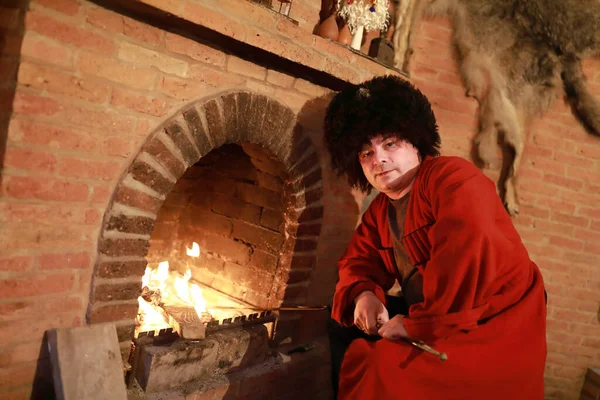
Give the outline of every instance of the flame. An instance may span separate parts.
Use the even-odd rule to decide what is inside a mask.
[[[139,310],[139,314],[142,314],[142,321],[141,321],[143,329],[140,331],[158,330],[163,329],[171,327],[167,322],[162,314],[149,303],[140,296],[138,298]]]
[[[203,297],[202,291],[198,285],[192,284],[190,288],[190,294],[192,298],[192,302],[197,313],[199,317],[203,314],[207,312],[206,307],[206,302]]]
[[[200,249],[198,243],[194,242],[193,241],[192,247],[191,249],[186,247],[186,252],[188,256],[195,257],[199,257],[200,255]]]
[[[175,276],[174,285],[175,292],[178,297],[184,302],[189,304],[193,303],[192,302],[189,295],[189,281],[191,277],[191,273],[190,269],[188,269],[183,277]]]
[[[192,276],[191,270],[188,268],[183,276],[176,272],[169,271],[169,261],[163,261],[154,269],[147,267],[144,275],[142,279],[142,288],[147,287],[146,293],[154,299],[156,299],[165,304],[185,304],[195,309],[198,315],[198,317],[205,320],[207,316],[206,302],[203,297],[201,288],[196,283],[189,283]],[[140,332],[168,328],[169,326],[166,320],[166,316],[162,310],[157,308],[140,296],[138,298],[139,308],[138,319],[141,324],[137,330]],[[187,248],[187,255],[197,258],[200,254],[200,249],[197,243],[193,242],[192,248]]]

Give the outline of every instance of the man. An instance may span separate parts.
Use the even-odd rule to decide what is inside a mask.
[[[494,184],[471,163],[461,158],[439,156],[440,141],[436,121],[428,101],[423,94],[401,78],[388,76],[376,78],[338,93],[328,108],[324,126],[326,143],[335,169],[354,187],[369,191],[374,188],[380,192],[370,205],[339,263],[339,279],[333,300],[332,317],[337,322],[332,331],[332,366],[339,399],[387,399],[430,400],[434,399],[543,400],[543,376],[546,353],[545,324],[545,295],[542,277],[536,265],[532,262],[496,192]],[[420,339],[449,357],[446,362],[413,346],[402,338]],[[386,294],[397,279],[402,289],[404,307],[392,304]],[[338,386],[335,371],[342,356]]]

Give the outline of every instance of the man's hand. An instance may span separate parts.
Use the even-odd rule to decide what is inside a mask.
[[[397,340],[403,337],[408,337],[408,334],[404,326],[403,321],[404,316],[400,315],[396,315],[391,319],[384,323],[378,331],[378,334],[384,338],[391,340]]]
[[[372,291],[366,291],[361,293],[355,298],[354,323],[359,329],[363,330],[366,334],[374,335],[378,333],[378,327],[385,323],[389,320],[389,315],[387,310],[383,304]]]

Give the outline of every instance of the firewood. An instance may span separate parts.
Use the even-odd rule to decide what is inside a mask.
[[[192,307],[168,305],[163,305],[163,308],[169,317],[169,323],[178,334],[181,337],[187,339],[201,339],[205,338],[206,324],[210,320],[203,317],[202,319],[198,317],[196,310]]]

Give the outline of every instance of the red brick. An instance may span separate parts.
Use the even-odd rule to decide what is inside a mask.
[[[86,126],[95,130],[107,130],[113,133],[118,132],[124,133],[132,131],[135,123],[134,117],[124,116],[118,114],[113,111],[105,111],[94,109],[75,106],[70,106],[65,108],[64,117],[65,120],[78,125]]]
[[[81,71],[87,73],[115,82],[124,84],[133,88],[142,89],[153,89],[154,83],[156,76],[156,72],[149,68],[136,66],[124,63],[112,58],[105,57],[96,54],[80,52],[77,58],[76,67]]]
[[[39,259],[41,269],[45,270],[58,269],[85,269],[91,267],[91,261],[89,253],[80,253],[58,254],[45,253],[41,255]]]
[[[583,242],[578,240],[573,240],[558,236],[549,235],[549,243],[552,245],[569,249],[576,250],[581,250],[583,247]]]
[[[298,63],[318,69],[322,68],[324,64],[324,59],[322,55],[313,51],[307,50],[288,41],[270,34],[264,31],[251,28],[249,28],[246,37],[246,43],[268,51],[274,54]]]
[[[584,215],[590,217],[594,219],[600,219],[600,209],[596,208],[580,208],[579,213],[579,214]]]
[[[195,64],[191,66],[189,73],[190,78],[194,82],[201,82],[216,87],[242,85],[246,80],[246,78],[231,72],[228,73],[224,71],[208,67],[201,64]]]
[[[315,2],[307,4],[308,3],[297,0],[293,2],[293,6],[291,7],[289,17],[295,20],[300,22],[300,27],[307,30],[312,31],[319,21],[320,4],[315,3]]]
[[[133,319],[137,315],[138,307],[137,301],[136,304],[130,304],[114,305],[95,308],[91,313],[90,318],[90,323],[98,323],[116,321]]]
[[[98,276],[106,278],[116,278],[137,277],[142,276],[146,268],[147,264],[146,260],[139,261],[108,262],[101,263],[98,267]],[[152,250],[152,244],[151,246],[151,252]]]
[[[97,203],[106,203],[109,199],[112,194],[112,187],[110,188],[102,186],[93,186],[92,188],[91,201]]]
[[[15,364],[30,362],[38,359],[40,355],[40,343],[37,341],[32,342],[22,343],[8,348],[4,350],[0,351],[0,368],[5,368]]]
[[[589,253],[600,254],[600,245],[594,243],[588,242],[585,244],[584,251]]]
[[[110,103],[118,108],[124,108],[133,110],[142,113],[154,116],[163,116],[171,110],[172,106],[166,102],[154,96],[148,96],[116,87],[113,90]]]
[[[113,161],[100,161],[88,160],[72,157],[65,157],[60,159],[58,165],[58,170],[61,175],[67,177],[71,177],[86,178],[109,181],[117,179],[122,169],[120,163]]]
[[[147,255],[149,244],[147,240],[141,239],[107,239],[105,238],[100,240],[99,245],[99,251],[103,254],[110,257],[125,257],[129,256],[134,257],[144,257]]]
[[[574,263],[578,263],[586,265],[591,265],[597,262],[597,256],[595,255],[583,253],[570,252],[566,252],[564,256],[567,259]],[[568,284],[573,281],[572,280],[567,283]]]
[[[96,7],[90,7],[87,11],[86,21],[90,24],[96,27],[115,33],[119,34],[123,33],[123,16],[112,11],[104,8]]]
[[[23,319],[11,321],[0,321],[0,336],[14,342],[16,337],[21,342],[37,340],[41,341],[46,330],[56,328],[56,329],[81,325],[81,318],[75,316],[71,313],[64,313],[58,312],[51,315],[39,314],[34,318]]]
[[[239,239],[246,243],[250,243],[258,247],[275,253],[279,251],[283,243],[284,238],[282,234],[257,226],[240,221],[234,221],[232,235],[235,239]]]
[[[89,77],[80,77],[30,63],[26,62],[22,62],[19,68],[18,80],[19,84],[30,87],[49,92],[95,103],[102,103],[108,98],[109,88]]]
[[[574,226],[578,226],[584,228],[588,226],[589,222],[587,218],[579,217],[574,216],[557,212],[552,212],[552,220],[568,224]]]
[[[59,113],[64,108],[54,99],[30,94],[17,91],[14,97],[13,108],[16,113],[45,116],[53,116]]]
[[[292,86],[295,80],[295,77],[281,72],[269,69],[267,72],[267,82],[268,82],[281,87],[288,88]]]
[[[581,180],[585,183],[592,183],[597,182],[600,175],[597,171],[588,169],[584,169],[570,166],[567,169],[567,176],[574,179]]]
[[[275,92],[275,88],[272,86],[268,84],[264,84],[264,83],[253,80],[248,80],[245,84],[245,86],[248,90],[265,95],[269,96],[273,96]]]
[[[206,241],[205,245],[200,247],[211,253],[218,254],[231,261],[245,266],[250,260],[250,248],[246,245],[240,242],[235,241],[231,239],[217,236],[212,236],[206,235]]]
[[[76,15],[79,11],[82,5],[78,1],[72,0],[37,0],[37,3],[41,4],[46,7],[48,7],[65,14],[72,15]]]
[[[78,47],[95,51],[106,54],[113,54],[115,51],[115,46],[113,41],[105,37],[85,29],[42,15],[35,11],[31,11],[26,14],[25,21],[26,28],[37,32],[41,34],[55,39],[61,42],[68,43]]]
[[[554,137],[546,135],[535,133],[533,136],[533,142],[537,145],[542,147],[546,147],[550,149],[560,149],[563,151],[571,151],[575,148],[571,143],[561,139]]]
[[[0,368],[0,387],[5,388],[12,387],[16,387],[20,385],[32,385],[35,377],[37,367],[37,363],[33,362],[23,364],[9,367],[10,368]]]
[[[265,80],[266,76],[266,68],[253,63],[234,56],[230,54],[227,61],[227,70],[234,73],[251,77],[260,80]]]
[[[87,292],[89,289],[89,287],[83,287],[86,291],[85,303],[82,299],[82,297],[76,296],[65,297],[64,295],[59,295],[55,297],[45,298],[43,304],[43,310],[51,315],[55,313],[64,312],[78,312],[84,311],[87,304]]]
[[[184,3],[180,0],[141,0],[141,2],[170,13],[177,16],[181,16],[185,14],[183,14],[183,5]]]
[[[194,59],[205,63],[223,67],[225,66],[226,54],[221,51],[198,42],[173,33],[166,33],[165,40],[165,46],[167,50],[173,52],[188,56]]]
[[[586,313],[565,309],[554,309],[551,314],[552,318],[569,321],[576,323],[587,323],[591,321],[594,313]]]
[[[375,64],[372,61],[360,56],[355,56],[347,47],[340,44],[318,36],[314,36],[315,41],[313,47],[319,54],[321,56],[328,56],[336,58],[340,61],[353,64],[362,70],[366,70],[370,65]],[[380,66],[381,70],[385,72],[385,67]]]
[[[10,136],[12,141],[20,142],[28,144],[43,146],[59,149],[77,150],[88,152],[98,149],[98,142],[85,133],[80,130],[75,131],[70,129],[41,122],[33,121],[18,120],[12,119],[10,127]]]
[[[47,42],[32,32],[30,31],[25,33],[22,43],[21,54],[23,56],[40,60],[47,64],[53,64],[69,68],[73,66],[73,51],[69,48],[60,44]]]
[[[306,81],[302,79],[296,79],[294,86],[295,89],[312,97],[318,97],[323,96],[330,92],[330,90],[326,88],[316,85],[310,82]]]
[[[116,192],[115,201],[118,203],[154,213],[157,213],[163,201],[147,194],[138,191],[121,185]]]
[[[281,193],[279,193],[264,189],[254,185],[241,182],[236,183],[236,196],[246,202],[260,206],[276,210],[282,210],[282,202]]]
[[[563,199],[552,198],[542,197],[537,201],[537,205],[549,208],[549,209],[566,213],[573,213],[576,207],[575,202]]]
[[[158,90],[165,95],[178,100],[188,100],[197,98],[209,94],[210,90],[214,90],[213,87],[206,83],[198,82],[194,80],[188,80],[167,76],[161,76],[158,85]],[[196,66],[192,66],[193,69]]]
[[[37,151],[25,148],[17,148],[9,146],[6,150],[4,164],[5,167],[10,167],[23,170],[47,172],[54,172],[56,165],[56,158],[53,154],[43,151]]]
[[[201,4],[186,2],[183,14],[185,18],[192,22],[197,23],[208,28],[216,31],[234,39],[243,40],[245,35],[245,29],[243,25],[233,20],[222,13],[208,8]],[[243,5],[243,3],[236,3],[237,7]]]
[[[290,20],[284,18],[280,18],[276,26],[277,31],[290,40],[295,43],[301,43],[308,46],[312,46],[316,37],[312,33],[301,28]],[[264,27],[264,25],[260,25],[258,26]]]
[[[578,147],[577,154],[578,154],[585,157],[588,157],[596,159],[600,159],[600,148],[597,147],[599,146],[583,146],[579,148]]]
[[[27,271],[31,269],[33,260],[31,256],[13,256],[15,257],[4,258],[0,258],[0,271]]]
[[[125,42],[121,42],[118,54],[119,59],[139,65],[153,67],[163,72],[180,76],[185,78],[188,74],[189,66],[187,62],[178,58],[173,57],[162,52],[151,50],[144,47]]]
[[[49,224],[61,224],[66,223],[70,224],[97,225],[101,219],[101,213],[96,209],[92,209],[84,207],[77,207],[73,205],[49,204],[34,204],[12,203],[0,203],[0,215],[3,215],[0,219],[4,222],[11,223],[36,222],[43,221]]]
[[[68,291],[73,288],[75,276],[71,273],[56,274],[43,276],[34,276],[26,278],[14,279],[0,279],[0,288],[5,298],[14,298],[31,296],[44,295],[54,293],[60,293]]]
[[[302,109],[309,99],[308,96],[290,91],[282,89],[277,88],[275,92],[275,97],[282,102],[287,105],[294,110],[298,110]]]
[[[134,39],[151,44],[156,46],[160,44],[161,41],[164,34],[164,31],[142,22],[139,22],[131,18],[123,17],[123,34]]]
[[[89,197],[89,187],[84,183],[73,182],[54,179],[49,179],[45,177],[34,177],[14,176],[5,178],[6,192],[10,197],[23,198],[35,198],[45,200],[55,200],[84,201]]]
[[[561,176],[546,173],[543,179],[546,182],[564,187],[573,190],[580,190],[583,186],[583,182],[579,180],[572,179]]]

